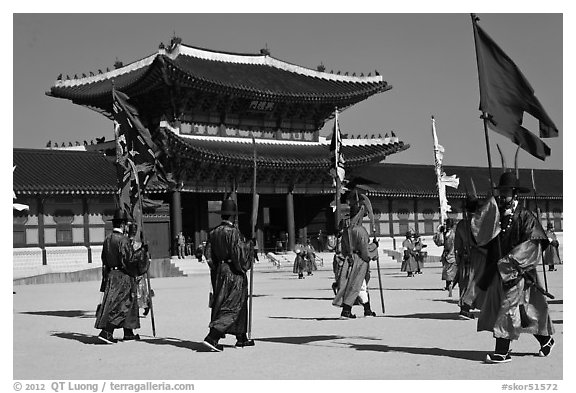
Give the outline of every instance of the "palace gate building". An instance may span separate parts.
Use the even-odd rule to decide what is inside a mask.
[[[332,120],[335,109],[342,111],[372,96],[393,88],[379,75],[359,76],[328,72],[321,65],[315,71],[273,58],[266,49],[255,55],[226,53],[185,46],[176,36],[168,46],[161,45],[157,53],[127,65],[117,62],[114,69],[77,78],[59,77],[46,94],[95,110],[112,120],[112,88],[126,93],[139,112],[141,120],[163,151],[162,162],[175,181],[175,186],[152,180],[145,195],[154,202],[145,207],[144,231],[154,258],[167,258],[175,254],[172,242],[181,230],[197,246],[204,241],[210,228],[219,223],[219,216],[213,213],[226,195],[235,190],[238,199],[241,232],[249,234],[253,171],[253,135],[256,141],[257,161],[257,191],[260,196],[256,239],[264,250],[292,249],[296,243],[316,238],[319,232],[334,233],[334,215],[330,204],[334,199],[335,190],[330,175],[330,140],[320,137],[320,130]],[[18,202],[29,205],[29,211],[14,211],[14,272],[21,276],[70,270],[72,265],[82,270],[100,263],[101,244],[110,228],[109,220],[114,213],[116,188],[115,143],[109,142],[63,149],[14,149],[14,191]],[[432,169],[424,166],[384,164],[386,157],[410,147],[395,137],[364,139],[344,138],[342,152],[345,158],[347,178],[357,176],[374,181],[365,188],[376,210],[376,235],[383,240],[380,246],[393,250],[407,228],[412,227],[429,236],[438,224],[437,196]],[[554,220],[559,231],[562,226],[562,171],[536,171],[536,180],[542,182],[540,206],[544,220]],[[446,167],[447,174],[457,173],[461,179],[474,178],[481,194],[488,189],[486,168]],[[457,218],[464,191],[447,189]]]

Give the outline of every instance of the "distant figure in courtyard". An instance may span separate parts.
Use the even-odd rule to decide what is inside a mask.
[[[414,234],[415,234],[414,230],[410,228],[406,233],[406,237],[402,244],[402,254],[403,258],[401,268],[401,272],[407,272],[407,277],[414,277],[414,272],[418,271],[418,265],[417,261],[416,256],[417,251],[415,249]]]
[[[295,251],[296,255],[293,268],[293,273],[297,273],[299,279],[303,279],[305,278],[303,272],[306,270],[307,266],[307,258],[306,253],[304,249],[298,249],[298,247]]]
[[[424,263],[424,257],[426,253],[424,250],[427,246],[426,244],[423,244],[422,238],[418,232],[415,232],[414,237],[414,246],[415,258],[417,265],[415,274],[422,274],[422,270]]]
[[[458,265],[457,267],[454,251],[454,237],[455,239],[454,223],[453,219],[447,218],[444,225],[441,225],[438,229],[433,238],[434,241],[437,246],[444,246],[441,257],[442,267],[442,274],[441,279],[445,281],[445,286],[444,290],[448,290],[448,296],[452,298],[452,290],[457,281],[455,281],[458,271]]]
[[[226,199],[222,204],[220,212],[222,219],[221,224],[210,231],[205,251],[205,256],[210,268],[210,276],[213,290],[211,318],[209,325],[209,332],[202,343],[213,351],[221,352],[224,347],[218,341],[227,334],[234,334],[237,340],[236,347],[255,346],[254,340],[247,338],[248,304],[248,281],[246,273],[253,265],[253,243],[245,240],[234,223],[237,212],[236,202],[231,199]]]
[[[186,255],[185,251],[186,247],[186,241],[185,237],[182,232],[178,232],[177,237],[176,235],[177,246],[178,258],[180,259],[184,259]]]
[[[100,291],[104,292],[101,304],[96,313],[95,327],[102,330],[98,336],[101,341],[108,343],[117,343],[112,334],[116,328],[123,328],[124,336],[124,341],[139,340],[139,335],[133,333],[133,329],[140,328],[137,297],[137,288],[136,279],[127,273],[130,268],[132,249],[128,236],[125,234],[127,221],[126,214],[117,209],[112,220],[113,230],[104,241],[101,255],[102,263],[102,283]]]
[[[554,231],[554,225],[552,222],[548,222],[547,227],[546,234],[550,243],[548,247],[544,250],[544,262],[548,267],[548,271],[556,271],[555,265],[560,264],[561,262],[559,254],[559,243],[556,235]]]

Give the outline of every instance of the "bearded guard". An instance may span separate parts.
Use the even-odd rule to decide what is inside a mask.
[[[542,250],[548,246],[549,241],[536,215],[518,205],[518,194],[530,192],[527,188],[520,186],[518,180],[513,172],[506,172],[501,175],[496,189],[499,194],[497,203],[493,196],[479,211],[472,221],[472,229],[477,242],[487,248],[486,268],[478,283],[480,289],[487,291],[478,320],[477,331],[491,331],[496,341],[494,353],[486,355],[486,363],[502,363],[511,361],[510,350],[510,342],[518,339],[521,333],[533,334],[540,344],[539,356],[544,357],[549,355],[554,345],[554,327],[549,314],[547,301],[535,268],[542,262]]]

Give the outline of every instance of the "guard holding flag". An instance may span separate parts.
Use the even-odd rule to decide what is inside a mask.
[[[484,273],[478,284],[481,289],[487,291],[478,321],[477,331],[492,331],[496,342],[494,353],[486,355],[486,363],[502,363],[511,361],[510,344],[512,340],[517,340],[521,333],[533,334],[540,344],[539,356],[544,357],[549,355],[554,346],[554,329],[545,296],[551,296],[541,286],[535,269],[542,262],[542,251],[548,244],[548,239],[539,221],[533,213],[518,204],[518,194],[529,192],[527,188],[521,186],[513,171],[502,173],[496,189],[499,193],[497,203],[493,196],[472,219],[472,231],[479,245],[485,245],[487,249],[487,258]]]
[[[234,223],[236,217],[238,213],[236,202],[230,198],[222,202],[220,213],[222,218],[221,224],[210,231],[205,251],[205,256],[210,269],[210,274],[213,292],[210,307],[212,308],[209,334],[205,337],[203,344],[213,351],[219,352],[223,351],[223,347],[218,341],[227,334],[233,334],[237,337],[236,347],[255,346],[254,340],[248,339],[247,333],[248,323],[248,280],[246,272],[252,268],[254,255],[253,245],[251,241],[245,241],[241,233]]]

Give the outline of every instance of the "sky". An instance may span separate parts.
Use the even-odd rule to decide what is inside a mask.
[[[100,114],[62,99],[45,95],[60,74],[73,76],[113,67],[116,59],[128,64],[155,53],[161,42],[168,43],[175,33],[185,44],[220,51],[255,54],[267,45],[273,57],[313,69],[321,63],[329,70],[360,74],[378,71],[393,88],[369,98],[344,111],[339,117],[342,132],[352,135],[383,135],[392,131],[411,148],[387,158],[390,163],[433,164],[431,116],[435,117],[439,141],[445,148],[444,165],[487,166],[487,158],[483,125],[480,118],[478,80],[474,43],[470,14],[464,10],[460,13],[293,14],[260,14],[13,14],[13,147],[43,148],[49,140],[59,144],[100,138],[113,139],[113,123]],[[560,137],[545,140],[553,154],[543,162],[521,150],[519,157],[519,167],[563,169],[563,17],[561,13],[511,14],[477,12],[481,25],[520,68],[533,87],[536,95],[560,131]],[[510,140],[489,131],[493,166],[501,167],[496,143],[503,149],[508,166],[513,165],[515,147]],[[525,125],[532,131],[537,131],[537,121],[526,114]],[[330,120],[321,131],[321,136],[329,136],[333,124]]]

